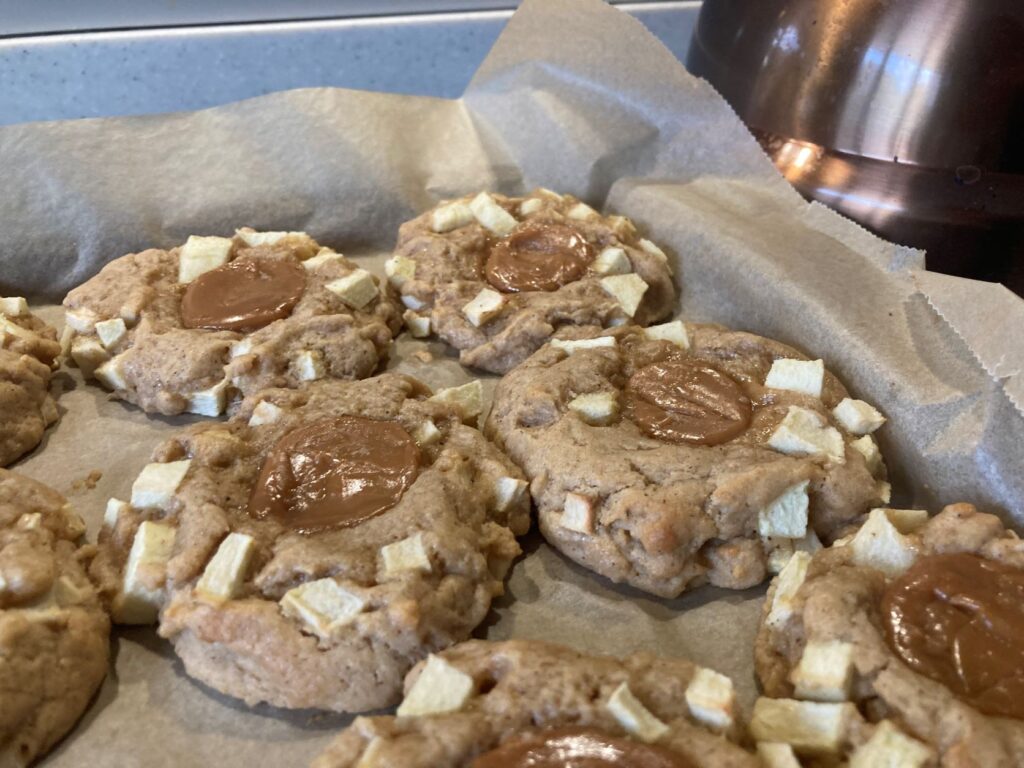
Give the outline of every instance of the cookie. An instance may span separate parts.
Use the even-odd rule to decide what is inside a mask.
[[[95,548],[78,544],[86,526],[61,495],[38,482],[0,468],[0,766],[25,766],[46,752],[74,726],[105,677],[108,667],[110,621],[85,571]]]
[[[796,549],[814,549],[831,540],[888,497],[885,468],[870,432],[885,420],[871,405],[853,399],[820,360],[812,361],[793,348],[765,338],[712,325],[685,324],[679,321],[643,329],[628,326],[604,336],[553,341],[499,381],[486,430],[529,477],[542,533],[549,543],[576,562],[606,577],[667,598],[703,582],[737,590],[755,585]]]
[[[59,365],[60,347],[55,330],[39,318],[31,314],[23,297],[0,298],[0,466],[6,466],[38,445],[47,427],[58,420],[57,406],[48,389],[52,373]]]
[[[444,203],[401,226],[394,256],[387,263],[388,276],[408,310],[403,317],[414,337],[434,333],[458,351],[462,364],[503,374],[567,327],[598,329],[630,322],[645,325],[668,316],[675,306],[676,293],[667,256],[658,246],[639,236],[632,222],[623,216],[604,216],[571,196],[540,189],[523,198],[481,193]]]
[[[184,245],[167,251],[153,249],[117,258],[65,298],[66,322],[71,330],[70,355],[87,379],[95,379],[117,396],[149,412],[170,415],[186,412],[216,417],[242,396],[270,387],[294,387],[317,379],[356,379],[370,376],[386,357],[391,339],[401,324],[398,305],[390,290],[364,269],[300,232],[259,232],[241,228],[233,238],[191,236]]]
[[[544,642],[515,640],[496,643],[470,641],[428,658],[411,672],[405,681],[406,695],[395,716],[359,717],[314,763],[314,768],[497,768],[536,766],[641,766],[649,768],[753,768],[761,763],[735,743],[739,730],[732,682],[726,676],[684,660],[636,654],[623,659],[586,654]]]
[[[444,390],[434,395],[417,380],[391,373],[359,382],[323,381],[296,390],[273,389],[246,399],[231,421],[195,425],[162,445],[134,483],[129,501],[110,500],[94,571],[117,622],[146,624],[159,618],[159,634],[171,641],[190,675],[217,690],[255,704],[356,712],[386,706],[398,699],[404,674],[428,653],[464,639],[484,619],[519,548],[515,538],[529,528],[529,502],[521,472],[476,430],[460,422],[463,415]]]
[[[954,504],[931,519],[924,510],[874,509],[858,532],[813,555],[799,553],[791,559],[769,590],[756,643],[755,667],[767,697],[757,701],[750,730],[757,739],[782,744],[772,749],[794,751],[800,756],[848,760],[852,768],[887,765],[915,768],[922,766],[1024,766],[1024,542],[995,516],[981,513],[970,504]]]

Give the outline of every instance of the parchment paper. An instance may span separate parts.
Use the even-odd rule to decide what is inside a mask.
[[[674,255],[680,281],[682,318],[715,321],[775,337],[822,357],[858,396],[877,404],[890,419],[878,435],[897,486],[896,503],[931,507],[965,498],[1020,522],[1024,517],[1022,352],[1017,341],[1024,304],[1003,288],[924,272],[923,254],[882,241],[819,205],[807,205],[778,174],[731,110],[705,83],[689,76],[665,48],[633,19],[595,0],[526,0],[459,102],[326,89],[286,92],[192,114],[25,125],[0,129],[0,293],[51,303],[123,252],[179,244],[190,234],[229,234],[236,226],[304,230],[378,271],[400,223],[442,198],[488,187],[513,194],[541,185],[578,194],[593,205],[629,215]],[[167,645],[146,628],[117,632],[111,675],[81,723],[44,764],[51,766],[305,766],[350,717],[247,707],[189,680]],[[502,597],[478,637],[541,637],[611,654],[641,649],[685,655],[735,677],[746,708],[755,696],[750,647],[764,589],[735,594],[706,588],[674,601],[656,599],[592,576],[554,553],[532,533]],[[95,536],[107,497],[124,497],[154,446],[192,418],[149,418],[67,371],[60,373],[62,419],[35,453],[14,468],[67,492]],[[392,364],[437,386],[471,378],[440,345],[401,337]],[[59,325],[61,313],[53,306],[44,314]],[[93,469],[104,473],[94,484],[84,480]]]

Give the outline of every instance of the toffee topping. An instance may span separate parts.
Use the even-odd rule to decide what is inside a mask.
[[[882,609],[888,642],[897,655],[915,671],[941,683],[982,712],[992,715],[1024,719],[1024,571],[967,553],[926,555],[889,585],[882,600]]]
[[[306,533],[332,528],[355,526],[393,507],[418,474],[419,450],[409,434],[399,424],[352,416],[340,416],[297,428],[281,437],[265,458],[249,501],[249,514],[258,518],[272,516],[288,527]]]
[[[618,766],[622,768],[692,768],[692,764],[682,756],[659,746],[646,744],[626,737],[616,737],[591,729],[576,727],[567,727],[528,734],[508,741],[496,748],[477,757],[469,768],[602,768],[606,766]]]
[[[485,267],[485,275],[489,283],[500,291],[510,293],[525,291],[552,291],[583,276],[594,257],[593,249],[583,236],[574,227],[553,223],[526,222],[492,246]]]
[[[673,442],[684,442],[710,446],[721,444],[740,435],[751,423],[752,403],[734,379],[703,362],[686,358],[678,358],[647,365],[635,372],[627,382],[624,401],[627,415],[649,436]]]
[[[301,265],[292,261],[263,259],[233,261],[202,274],[188,285],[183,296],[181,306],[183,324],[187,328],[201,328],[215,330],[250,331],[260,328],[275,320],[287,317],[301,298],[306,285],[306,272]]]

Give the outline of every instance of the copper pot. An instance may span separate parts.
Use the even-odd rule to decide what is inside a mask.
[[[787,178],[805,196],[827,204],[889,240],[926,249],[929,269],[1004,283],[1024,294],[1024,0],[705,0],[686,62],[691,71],[709,80],[735,108]]]

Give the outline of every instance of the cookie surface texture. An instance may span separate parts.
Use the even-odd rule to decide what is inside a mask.
[[[46,428],[58,420],[58,410],[49,389],[52,372],[57,368],[61,349],[55,329],[30,312],[23,298],[0,298],[0,466],[6,466],[38,445],[41,441]]]
[[[345,730],[313,764],[315,768],[386,768],[493,768],[497,766],[636,766],[646,768],[753,768],[761,763],[735,743],[741,729],[733,719],[735,705],[731,680],[687,661],[637,654],[623,659],[588,654],[544,642],[515,640],[502,642],[469,641],[428,659],[406,678],[406,695],[396,717],[362,717]]]
[[[268,387],[294,387],[318,379],[359,379],[372,375],[387,356],[390,340],[402,321],[392,291],[367,271],[300,232],[258,232],[242,228],[233,238],[192,236],[184,245],[167,251],[152,249],[116,259],[65,298],[66,322],[72,330],[69,355],[87,379],[94,379],[119,397],[149,412],[171,415],[187,412],[217,417],[243,396]]]
[[[794,741],[797,754],[815,752],[855,765],[1024,766],[1024,542],[995,516],[979,512],[972,504],[949,505],[932,518],[925,511],[877,508],[858,532],[811,556],[795,557],[769,589],[756,642],[755,667],[766,697],[758,701],[754,713],[755,738]],[[807,745],[804,734],[778,733],[776,711],[789,710],[791,722],[808,722],[813,708],[834,710],[840,730],[829,743]]]
[[[855,435],[841,425],[833,409],[850,399],[839,380],[795,349],[761,337],[716,326],[674,323],[643,329],[624,327],[605,336],[552,342],[499,381],[486,430],[526,472],[538,512],[540,528],[547,541],[577,563],[608,578],[667,598],[705,582],[739,590],[760,583],[794,549],[813,549],[841,534],[888,494],[884,468],[871,434]],[[777,375],[796,364],[797,377]]]
[[[130,500],[111,500],[94,569],[117,622],[143,624],[159,620],[159,634],[171,640],[189,675],[218,690],[253,704],[359,712],[395,703],[406,671],[429,653],[462,640],[484,619],[519,548],[515,538],[529,528],[529,501],[520,471],[475,429],[464,425],[455,407],[429,398],[431,392],[414,378],[388,374],[359,382],[316,382],[299,390],[271,389],[245,400],[236,416],[227,422],[198,424],[161,446],[134,483]]]
[[[0,693],[0,766],[25,766],[46,752],[74,726],[105,677],[108,667],[110,621],[86,572],[94,548],[77,544],[86,526],[59,493],[27,477],[0,468]]]
[[[415,336],[433,333],[458,350],[462,364],[498,373],[506,372],[563,329],[578,327],[597,329],[630,322],[646,325],[669,315],[677,299],[668,258],[660,248],[642,237],[626,217],[602,215],[571,196],[540,189],[523,198],[483,193],[444,203],[401,226],[395,253],[386,266],[390,281],[400,292],[407,310],[404,319]]]

